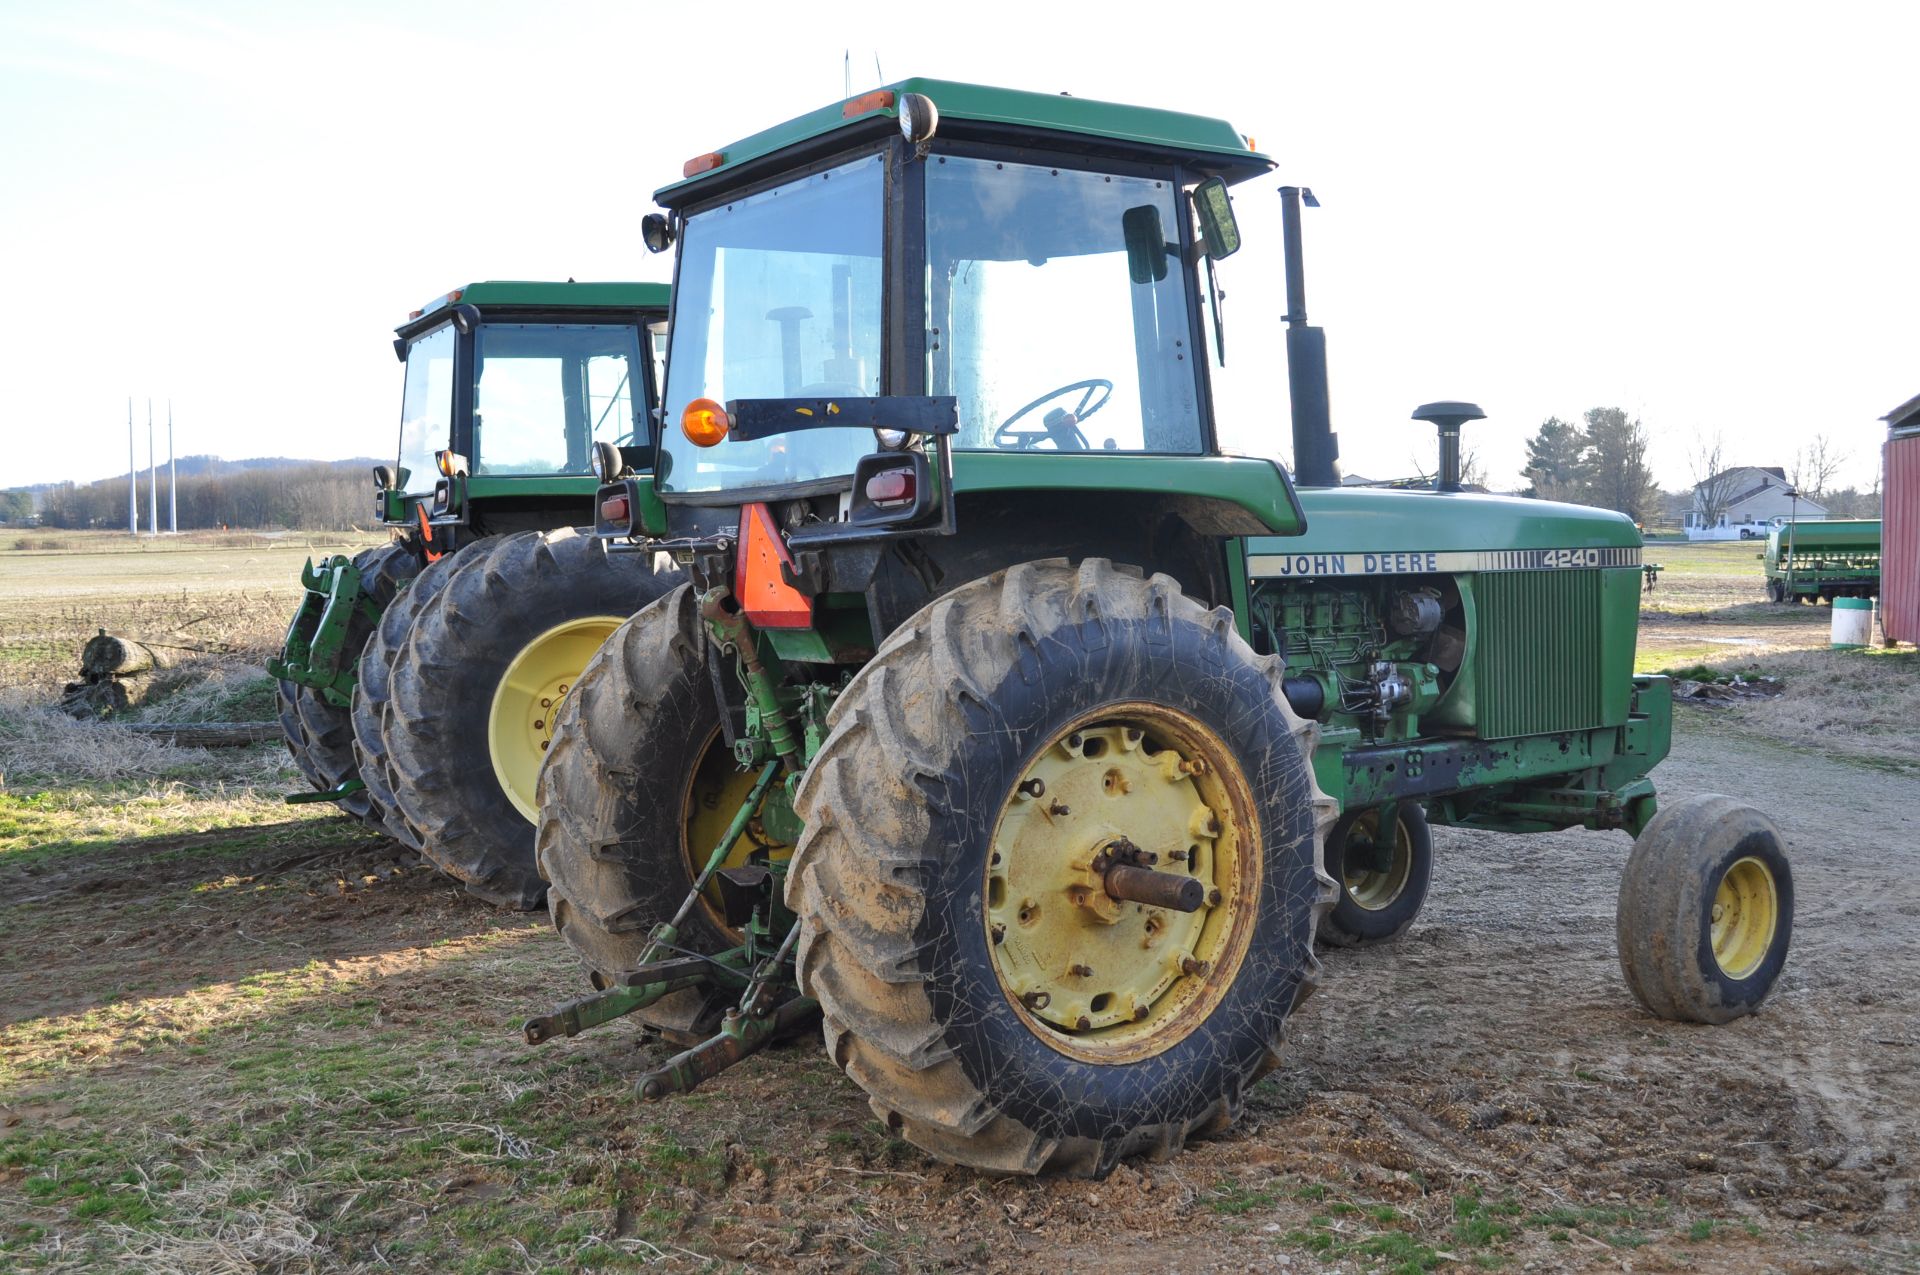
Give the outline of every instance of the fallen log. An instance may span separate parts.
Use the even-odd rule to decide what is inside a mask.
[[[222,723],[188,723],[182,724],[144,723],[128,724],[125,728],[139,735],[167,738],[177,745],[203,748],[238,747],[280,739],[281,729],[277,723],[261,722]]]
[[[81,671],[84,681],[97,682],[109,677],[122,677],[145,673],[169,667],[173,662],[164,645],[144,643],[135,639],[109,633],[101,628],[96,637],[88,640],[81,654]]]

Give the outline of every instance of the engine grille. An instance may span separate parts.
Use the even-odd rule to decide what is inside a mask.
[[[1480,628],[1474,662],[1478,727],[1481,738],[1502,738],[1592,727],[1603,721],[1601,601],[1601,571],[1596,569],[1560,569],[1556,570],[1480,572],[1473,580]]]

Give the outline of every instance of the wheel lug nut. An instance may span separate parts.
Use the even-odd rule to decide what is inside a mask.
[[[1218,906],[1223,898],[1221,891],[1217,888],[1213,888],[1209,892],[1207,901],[1210,906]]]
[[[1055,816],[1064,817],[1070,815],[1070,807],[1056,799],[1049,804],[1048,813]]]
[[[1147,1017],[1150,1011],[1150,1007],[1146,1005],[1137,1005],[1132,1016],[1135,1021],[1142,1021]]]
[[[539,705],[543,708],[550,708],[552,705],[552,700],[549,698],[542,698]]]
[[[1069,967],[1069,974],[1078,977],[1090,977],[1094,971],[1090,967],[1082,963],[1076,963]]]
[[[1090,1020],[1085,1014],[1077,1017],[1075,1026],[1077,1030],[1085,1031],[1091,1028],[1091,1024]]]
[[[545,728],[546,724],[544,720],[535,720],[534,727],[536,730]]]
[[[1069,735],[1066,741],[1068,748],[1075,750],[1079,750],[1083,744],[1083,737],[1078,733],[1074,733]]]
[[[1210,962],[1188,956],[1182,958],[1181,969],[1184,974],[1200,977],[1205,977],[1210,971]]]

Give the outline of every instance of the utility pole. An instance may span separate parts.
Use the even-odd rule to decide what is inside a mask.
[[[169,510],[170,534],[177,534],[177,474],[175,463],[171,402],[169,398],[168,405],[169,462],[170,489]]]
[[[151,535],[157,536],[157,467],[155,460],[153,422],[150,397],[148,402],[149,462],[150,473],[149,496],[149,526]]]
[[[131,395],[128,402],[129,478],[129,534],[137,538],[138,533],[137,510],[137,466],[135,450],[134,422]]]

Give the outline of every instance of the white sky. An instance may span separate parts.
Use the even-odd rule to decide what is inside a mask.
[[[1248,250],[1225,266],[1238,450],[1287,451],[1277,185],[1310,184],[1325,204],[1307,219],[1309,311],[1329,332],[1333,408],[1347,471],[1390,476],[1431,464],[1432,431],[1406,417],[1423,400],[1468,397],[1490,414],[1467,431],[1497,486],[1515,483],[1525,440],[1545,416],[1619,404],[1648,422],[1658,476],[1680,487],[1698,433],[1724,432],[1729,463],[1786,464],[1807,436],[1824,431],[1851,455],[1839,483],[1874,481],[1884,412],[1920,391],[1920,163],[1916,163],[1918,5],[1711,4],[1461,5],[864,5],[66,3],[0,1],[0,487],[123,470],[126,397],[173,399],[179,454],[345,456],[392,453],[401,391],[390,330],[424,300],[476,278],[666,279],[669,263],[640,247],[638,221],[686,158],[839,98],[849,50],[855,91],[916,73],[1224,115],[1280,162],[1275,176],[1235,192]]]

